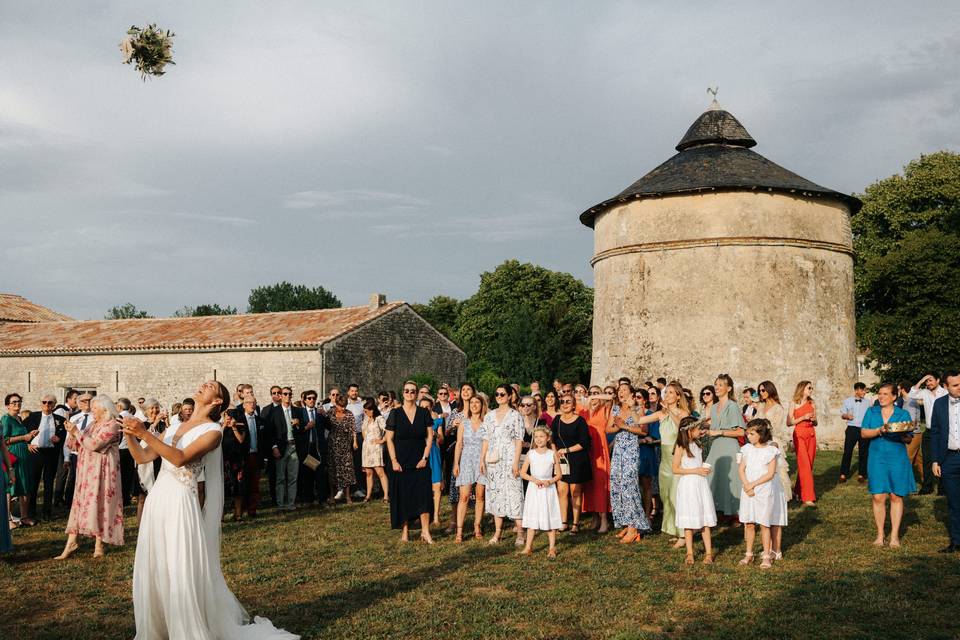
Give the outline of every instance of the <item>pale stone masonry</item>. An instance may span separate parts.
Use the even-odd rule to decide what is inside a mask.
[[[849,216],[861,206],[855,198],[826,189],[789,172],[750,150],[756,143],[733,116],[715,105],[695,122],[677,148],[679,152],[622,193],[582,213],[580,221],[594,229],[595,253],[592,262],[595,279],[592,379],[602,384],[624,375],[641,380],[659,376],[679,379],[695,393],[721,373],[729,373],[737,384],[737,403],[741,389],[771,379],[786,406],[800,380],[812,380],[818,409],[818,443],[831,446],[842,444],[844,428],[838,409],[857,379],[853,283],[853,251]]]
[[[368,306],[332,310],[199,318],[41,323],[25,327],[0,326],[0,389],[4,394],[15,391],[24,395],[26,408],[36,409],[41,394],[51,392],[62,398],[66,387],[86,389],[116,397],[157,397],[165,406],[191,395],[201,381],[215,378],[232,390],[241,382],[252,383],[261,402],[269,401],[268,387],[274,384],[294,387],[295,393],[312,388],[325,395],[328,386],[358,383],[363,393],[371,395],[381,389],[397,389],[408,376],[424,372],[454,384],[464,381],[466,355],[403,302],[385,303],[380,296]]]

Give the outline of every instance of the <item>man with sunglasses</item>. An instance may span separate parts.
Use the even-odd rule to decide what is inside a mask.
[[[48,394],[42,397],[40,402],[41,410],[30,414],[24,423],[28,432],[37,431],[37,435],[33,438],[28,446],[33,473],[34,483],[30,490],[30,518],[36,520],[37,500],[41,483],[43,487],[43,503],[42,514],[44,519],[51,518],[54,499],[54,482],[60,463],[66,437],[65,418],[54,413],[56,402],[55,396]]]
[[[282,387],[280,394],[280,404],[271,410],[265,422],[266,426],[264,430],[266,444],[275,465],[275,485],[274,492],[277,509],[282,510],[295,510],[299,464],[296,443],[302,432],[303,424],[300,408],[293,406],[291,402],[293,393],[291,387]]]

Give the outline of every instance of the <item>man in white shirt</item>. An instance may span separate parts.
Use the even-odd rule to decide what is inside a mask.
[[[944,378],[947,393],[936,400],[929,416],[930,426],[929,430],[932,448],[931,461],[931,471],[938,478],[947,498],[948,510],[947,522],[950,539],[948,546],[939,550],[942,553],[960,553],[960,370],[952,369],[945,372]]]
[[[940,384],[940,378],[938,374],[931,371],[918,381],[910,390],[908,397],[920,401],[923,407],[925,420],[921,425],[921,454],[924,460],[923,469],[923,479],[920,491],[921,496],[933,493],[934,475],[931,468],[932,457],[930,437],[927,427],[930,423],[934,404],[937,399],[948,393]],[[937,492],[942,495],[942,486]]]
[[[352,383],[347,386],[347,410],[353,414],[355,419],[355,430],[357,442],[357,448],[353,451],[354,467],[357,487],[365,486],[365,477],[362,468],[362,427],[364,414],[363,407],[363,400],[360,396],[358,384]],[[353,494],[354,498],[363,499],[366,493],[358,488]]]
[[[65,421],[64,417],[53,413],[56,402],[55,396],[48,394],[41,397],[41,412],[31,412],[24,424],[28,432],[38,431],[37,436],[32,439],[28,446],[33,473],[34,484],[30,491],[30,518],[36,520],[36,516],[40,485],[44,485],[42,514],[44,519],[52,518],[52,508],[54,501],[54,481],[62,459],[62,449],[66,438]]]
[[[869,441],[861,438],[861,427],[864,416],[870,404],[866,396],[866,385],[860,381],[854,384],[854,395],[844,400],[841,409],[841,418],[846,421],[846,425],[844,445],[840,468],[840,482],[845,482],[850,473],[852,455],[854,446],[858,446],[858,481],[862,483],[866,480],[869,449]]]
[[[64,466],[66,473],[62,496],[63,504],[67,506],[71,506],[76,478],[77,453],[64,446],[63,451]],[[90,410],[90,403],[92,399],[92,395],[88,393],[82,393],[77,400],[79,411],[69,420],[77,425],[82,434],[93,423],[93,416]],[[56,491],[59,493],[59,486]]]

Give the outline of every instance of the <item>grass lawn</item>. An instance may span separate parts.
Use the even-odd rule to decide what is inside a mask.
[[[768,571],[736,565],[742,554],[742,529],[723,528],[713,531],[718,558],[714,566],[682,566],[683,552],[669,549],[665,535],[653,536],[624,549],[612,535],[561,534],[557,560],[545,558],[546,535],[538,535],[533,558],[517,557],[510,536],[498,548],[472,540],[459,546],[439,532],[433,548],[418,542],[400,545],[383,503],[308,509],[278,516],[267,510],[258,520],[224,524],[223,559],[228,584],[248,610],[306,638],[775,638],[960,638],[960,558],[935,553],[945,543],[945,498],[913,497],[907,501],[902,549],[872,548],[874,534],[869,496],[857,481],[837,485],[839,453],[822,451],[816,460],[818,507],[791,509],[791,522],[784,534],[784,561]],[[16,552],[0,559],[2,638],[132,638],[135,632],[130,587],[136,535],[135,517],[127,517],[126,547],[108,549],[107,558],[94,562],[90,540],[68,562],[53,561],[64,544],[63,519],[14,532]]]

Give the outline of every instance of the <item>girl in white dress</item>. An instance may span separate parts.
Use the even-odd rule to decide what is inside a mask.
[[[532,435],[532,446],[525,459],[520,475],[528,484],[524,501],[523,516],[522,520],[527,530],[525,547],[521,553],[525,555],[531,554],[536,529],[548,531],[549,548],[548,557],[556,557],[556,531],[560,529],[562,522],[558,493],[556,485],[562,478],[559,459],[554,450],[550,448],[550,430],[541,426],[534,429]]]
[[[772,442],[772,431],[770,422],[764,418],[750,420],[746,428],[748,443],[740,449],[739,474],[743,485],[740,498],[739,519],[743,523],[746,551],[740,564],[745,565],[752,563],[756,524],[760,526],[763,551],[761,568],[770,568],[779,549],[773,551],[771,529],[787,525],[787,504],[782,484],[777,476],[778,459],[783,455],[779,448]]]
[[[703,463],[702,452],[699,441],[705,430],[704,423],[698,421],[694,418],[689,416],[681,419],[673,455],[672,468],[674,476],[678,478],[676,484],[675,515],[677,528],[683,532],[687,552],[685,562],[689,564],[694,564],[693,536],[695,532],[700,531],[705,548],[704,564],[713,564],[713,555],[710,529],[717,524],[716,510],[707,477],[712,469]]]
[[[249,625],[249,617],[225,583],[220,564],[220,524],[223,508],[223,463],[220,442],[222,433],[217,421],[230,404],[230,392],[220,382],[210,381],[201,385],[195,396],[195,412],[179,426],[168,428],[161,439],[147,430],[140,420],[131,417],[125,418],[123,430],[130,444],[129,450],[139,464],[161,457],[163,461],[141,519],[133,573],[134,611],[138,640],[294,640],[299,637],[275,628],[268,620],[258,617]],[[207,475],[205,501],[202,509],[198,499],[198,479],[206,467],[212,471]],[[143,441],[148,446],[142,449],[137,440]]]

